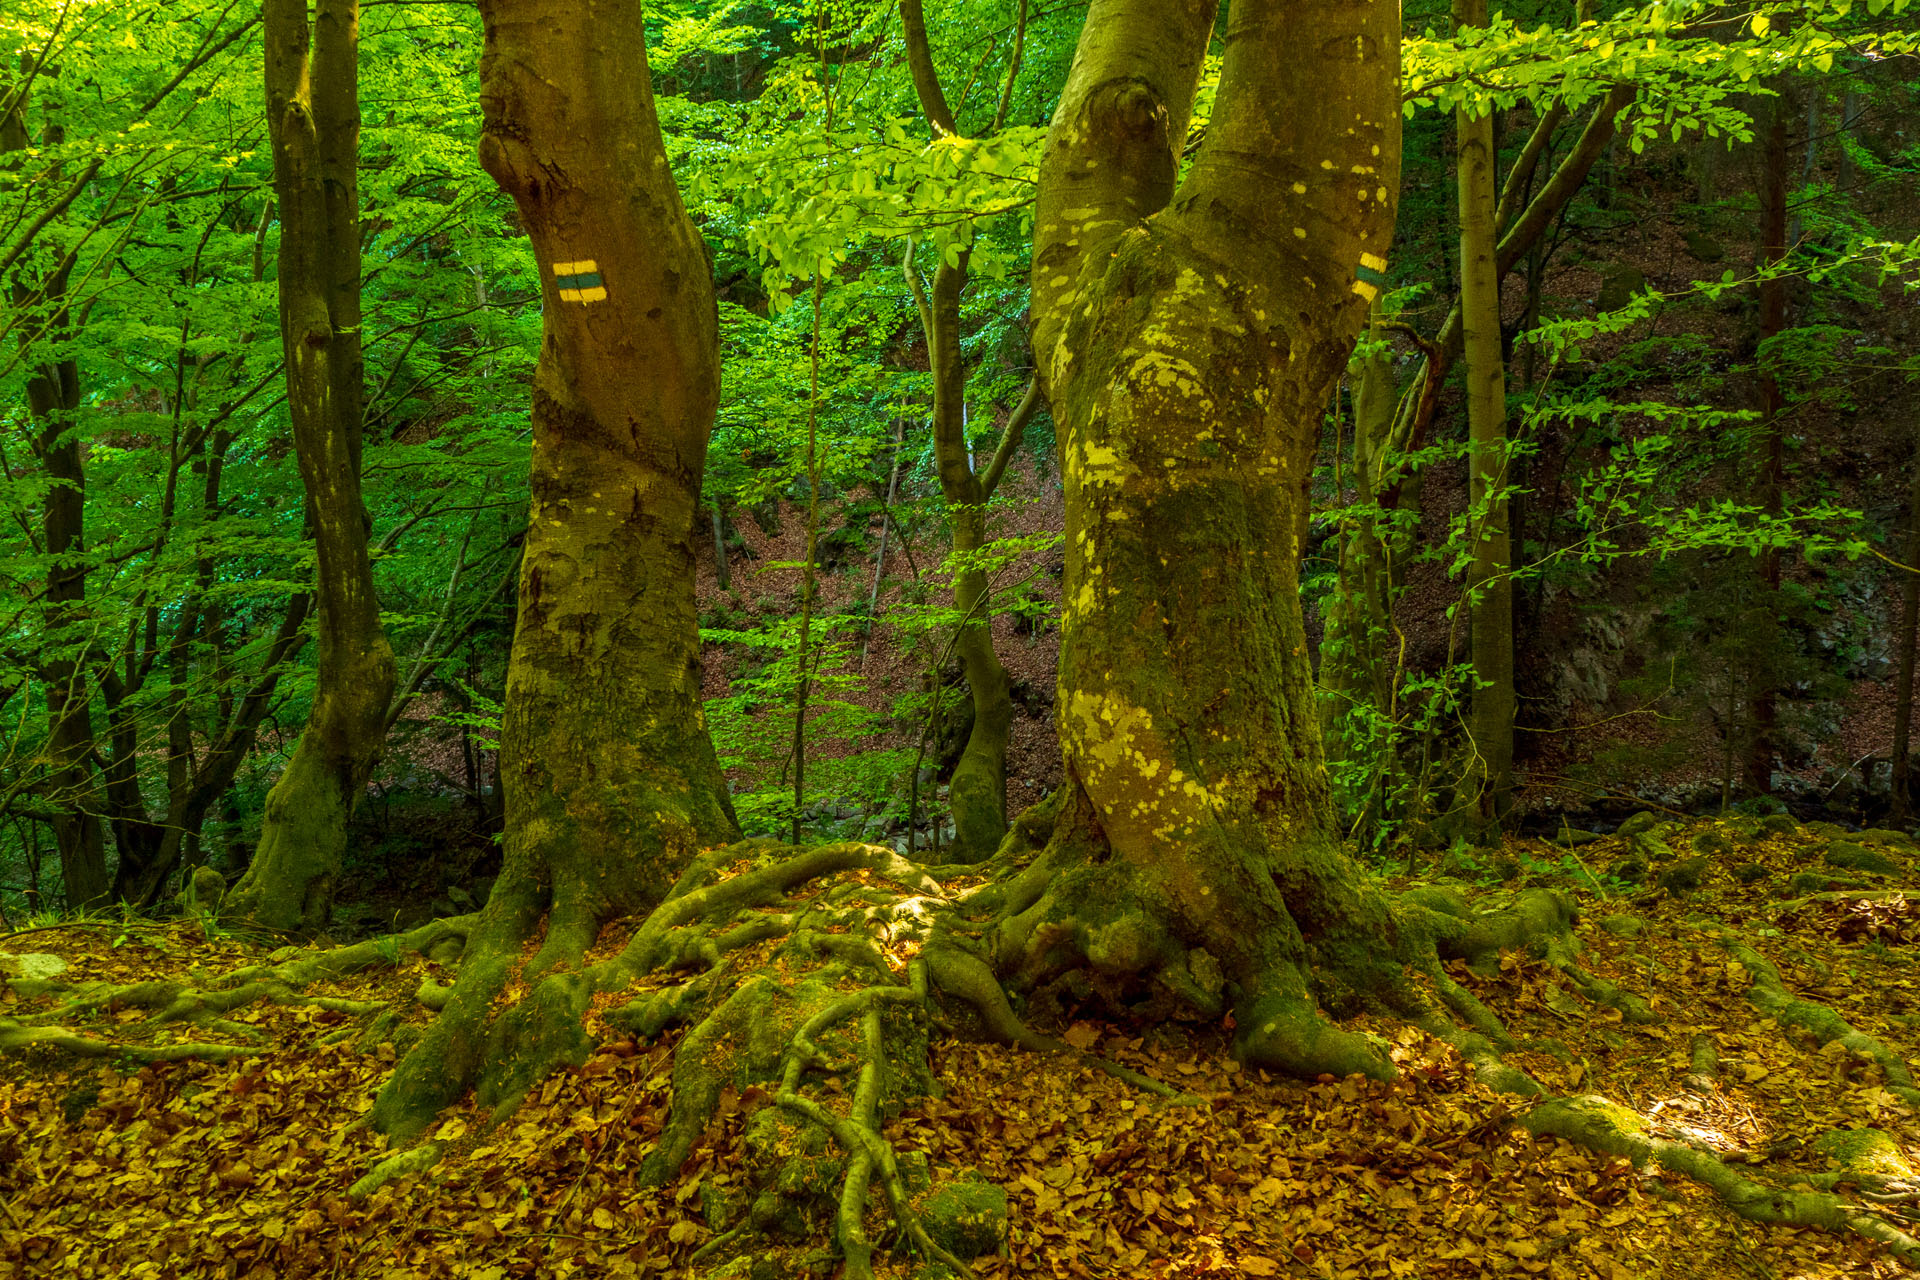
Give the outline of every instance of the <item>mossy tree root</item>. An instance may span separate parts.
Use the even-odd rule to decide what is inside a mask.
[[[849,1156],[835,1218],[847,1280],[872,1280],[873,1246],[865,1231],[864,1220],[869,1186],[877,1176],[896,1224],[924,1255],[969,1278],[973,1271],[931,1239],[912,1209],[905,1180],[889,1144],[881,1137],[879,1105],[887,1069],[881,1012],[888,1004],[926,1005],[929,993],[926,967],[918,962],[911,965],[909,986],[875,985],[847,994],[813,1014],[791,1037],[774,1103],[827,1131]],[[852,1071],[857,1080],[846,1116],[838,1116],[800,1092],[803,1073],[816,1066],[840,1075]],[[858,1017],[860,1025],[856,1063],[837,1063],[820,1048],[819,1041],[829,1029]]]
[[[60,1050],[84,1057],[99,1058],[124,1058],[144,1063],[180,1061],[188,1059],[222,1062],[266,1053],[262,1048],[198,1042],[156,1046],[128,1044],[98,1039],[62,1026],[26,1026],[13,1018],[0,1018],[0,1052],[18,1052],[38,1048]]]
[[[1784,1026],[1796,1027],[1812,1035],[1821,1045],[1837,1042],[1859,1058],[1877,1065],[1890,1091],[1908,1105],[1920,1109],[1920,1090],[1907,1063],[1878,1039],[1856,1029],[1832,1008],[1796,997],[1787,988],[1777,968],[1761,954],[1737,938],[1723,935],[1721,939],[1730,955],[1752,979],[1747,994],[1749,1002]]]
[[[1559,1137],[1599,1153],[1631,1160],[1637,1165],[1654,1164],[1708,1186],[1734,1212],[1755,1223],[1824,1229],[1833,1233],[1853,1233],[1883,1246],[1897,1259],[1909,1265],[1920,1263],[1920,1241],[1853,1202],[1826,1190],[1793,1191],[1769,1186],[1749,1178],[1713,1155],[1690,1146],[1649,1135],[1638,1115],[1600,1098],[1590,1096],[1552,1099],[1535,1107],[1520,1122],[1533,1135]]]
[[[225,1020],[222,1015],[255,1003],[314,1008],[359,1018],[378,1012],[384,1003],[309,994],[303,989],[312,984],[431,951],[445,941],[463,939],[474,918],[458,917],[433,921],[407,933],[290,957],[280,961],[239,967],[202,984],[170,980],[126,984],[94,983],[75,986],[40,982],[23,994],[68,996],[48,1010],[7,1020],[12,1033],[0,1035],[0,1052],[37,1046],[60,1048],[87,1056],[125,1056],[138,1061],[171,1061],[196,1058],[219,1062],[260,1051],[226,1044],[195,1043],[150,1047],[97,1039],[59,1024],[109,1011],[144,1009],[151,1011],[147,1025],[188,1023],[240,1038],[259,1038],[257,1030]]]
[[[607,921],[585,905],[555,902],[529,877],[522,883],[497,885],[469,942],[468,955],[443,1009],[377,1096],[369,1121],[398,1145],[408,1143],[469,1088],[500,1117],[515,1108],[529,1087],[554,1069],[583,1061],[593,1046],[584,1026],[586,1008],[601,993],[624,991],[651,973],[665,969],[714,969],[726,952],[793,927],[794,920],[747,920],[730,932],[712,936],[713,921],[727,923],[746,910],[779,906],[800,885],[842,872],[864,870],[925,899],[943,896],[938,880],[888,849],[848,842],[792,851],[765,841],[747,841],[710,850],[694,859],[620,952],[606,960],[575,969]],[[696,979],[686,989],[664,998],[657,992],[622,1008],[613,1016],[628,1026],[655,1030],[690,1019],[724,984]],[[501,1009],[495,1001],[515,978],[529,983],[527,995]],[[545,916],[547,936],[531,960],[522,960],[522,948]],[[745,859],[758,864],[724,879],[721,869]]]

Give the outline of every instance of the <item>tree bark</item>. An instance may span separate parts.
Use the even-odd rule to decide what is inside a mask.
[[[363,406],[358,189],[358,0],[315,0],[311,24],[307,0],[268,0],[263,11],[266,100],[281,232],[278,282],[288,405],[316,556],[315,585],[318,683],[301,743],[267,797],[260,845],[245,877],[228,897],[225,910],[269,929],[318,932],[329,917],[350,818],[383,747],[385,714],[395,678],[394,658],[379,618],[360,477]]]
[[[81,399],[78,363],[69,357],[31,364],[26,383],[28,411],[34,427],[30,446],[49,483],[41,514],[42,550],[50,559],[44,596],[47,632],[59,656],[45,663],[40,673],[47,705],[47,799],[58,815],[52,821],[63,890],[69,908],[97,907],[110,897],[104,828],[95,807],[99,801],[90,763],[95,738],[92,708],[94,678],[79,650],[88,579],[84,533],[86,481],[77,420]],[[21,340],[59,344],[73,335],[66,290],[71,263],[64,260],[35,284],[17,279],[11,291],[15,307],[39,307],[46,318]],[[10,110],[0,122],[0,152],[18,152],[29,146],[25,89],[9,84]],[[51,145],[61,141],[60,127],[52,125],[43,140]]]
[[[1750,618],[1748,697],[1750,724],[1744,759],[1745,785],[1756,794],[1770,794],[1778,743],[1779,648],[1785,640],[1779,617],[1779,593],[1782,580],[1782,555],[1777,546],[1763,548],[1757,566],[1759,598]],[[1785,330],[1787,317],[1786,280],[1776,276],[1759,281],[1758,363],[1760,371],[1761,425],[1756,442],[1757,497],[1766,514],[1778,516],[1784,506],[1784,442],[1777,419],[1784,402],[1778,379],[1772,372],[1765,344]],[[1762,269],[1779,262],[1786,255],[1788,226],[1787,189],[1791,177],[1788,162],[1788,125],[1797,113],[1790,82],[1782,79],[1762,145],[1760,195]]]
[[[1500,270],[1496,260],[1495,154],[1492,111],[1461,108],[1456,112],[1461,271],[1460,312],[1469,430],[1471,560],[1467,576],[1471,663],[1475,682],[1468,721],[1469,753],[1462,797],[1471,807],[1471,819],[1483,836],[1496,828],[1507,806],[1512,755],[1514,706],[1513,597],[1511,581],[1510,504],[1503,492],[1508,483],[1505,396],[1505,365],[1500,325]],[[1454,0],[1455,28],[1485,27],[1487,0]]]
[[[1908,514],[1909,526],[1905,547],[1900,630],[1898,634],[1898,669],[1891,764],[1890,821],[1900,825],[1908,821],[1911,799],[1911,753],[1910,738],[1917,647],[1920,643],[1920,573],[1914,570],[1920,563],[1920,439],[1916,439]]]
[[[1338,589],[1327,610],[1320,665],[1321,721],[1328,762],[1344,761],[1363,749],[1375,751],[1378,774],[1369,788],[1368,808],[1377,806],[1378,789],[1391,767],[1391,744],[1379,736],[1391,716],[1393,669],[1390,603],[1391,577],[1390,532],[1381,525],[1384,509],[1390,505],[1391,432],[1397,395],[1376,299],[1373,336],[1379,343],[1361,363],[1354,393],[1352,466],[1356,499],[1364,511],[1346,522],[1339,539]]]
[[[949,798],[956,832],[949,860],[976,863],[993,854],[1006,832],[1006,759],[1012,720],[1011,681],[992,644],[989,582],[985,572],[974,568],[954,575],[954,605],[961,617],[955,649],[963,665],[973,711],[968,740],[949,780]],[[909,247],[906,270],[928,344],[933,386],[932,431],[939,479],[952,530],[951,554],[963,558],[987,546],[986,509],[1002,472],[977,473],[966,436],[964,410],[968,370],[961,347],[960,301],[968,280],[969,252],[937,267],[930,291],[923,287]],[[924,115],[937,138],[958,133],[932,57],[920,0],[900,0],[910,69]],[[1026,416],[1016,412],[996,453],[1003,453],[1008,439],[1017,443]],[[1009,91],[1018,68],[1017,46],[1007,82]],[[1004,117],[1007,98],[1003,92],[999,117]]]
[[[955,831],[951,862],[978,862],[994,852],[1007,829],[1005,794],[1006,756],[1012,718],[1011,682],[995,651],[990,628],[989,583],[985,571],[973,567],[954,574],[954,605],[960,616],[955,646],[967,681],[973,714],[967,742],[948,782]],[[974,554],[987,545],[986,508],[993,487],[974,468],[963,415],[967,370],[960,346],[960,299],[968,277],[964,251],[957,264],[941,263],[927,292],[909,256],[906,269],[928,341],[933,384],[932,431],[938,476],[951,528],[951,554],[957,558]]]
[[[1496,219],[1500,229],[1495,252],[1496,273],[1502,278],[1538,243],[1555,216],[1578,192],[1616,134],[1617,116],[1633,99],[1637,90],[1631,85],[1619,85],[1596,105],[1574,146],[1537,193],[1517,212],[1510,211],[1504,198]],[[1433,344],[1437,357],[1424,360],[1403,398],[1395,433],[1396,438],[1417,442],[1420,434],[1416,420],[1422,406],[1433,403],[1426,387],[1436,379],[1444,379],[1463,349],[1464,335],[1461,304],[1457,297],[1441,326]],[[1509,189],[1517,204],[1518,190]]]
[[[507,792],[504,862],[446,1009],[379,1095],[373,1120],[389,1133],[407,1135],[474,1081],[495,1101],[583,1044],[578,1010],[558,1012],[531,998],[512,1012],[516,1049],[489,1048],[494,999],[513,973],[531,979],[579,959],[607,919],[657,904],[697,851],[737,835],[737,825],[703,715],[694,573],[702,472],[718,397],[717,313],[709,263],[666,162],[647,69],[642,5],[636,0],[581,5],[554,0],[483,0],[481,163],[516,204],[542,271],[545,309],[542,355],[534,377],[532,499],[503,717],[501,775]],[[545,940],[529,961],[520,948],[546,913]]]
[[[1205,142],[1176,191],[1176,167],[1216,6],[1209,0],[1094,0],[1047,142],[1040,171],[1033,278],[1035,353],[1061,442],[1066,494],[1066,554],[1058,703],[1067,791],[1051,849],[1084,851],[1082,867],[1055,884],[1105,948],[1204,948],[1225,973],[1244,1059],[1296,1072],[1392,1072],[1374,1047],[1320,1019],[1314,997],[1340,1008],[1397,983],[1395,926],[1386,905],[1340,848],[1329,802],[1296,580],[1321,411],[1382,281],[1399,174],[1398,7],[1390,4],[1237,0],[1226,30],[1219,94]],[[1119,899],[1145,904],[1143,913],[1096,907]]]

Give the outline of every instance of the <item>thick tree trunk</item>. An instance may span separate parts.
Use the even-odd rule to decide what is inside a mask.
[[[1495,149],[1491,108],[1475,113],[1464,107],[1456,113],[1461,273],[1460,312],[1469,426],[1471,560],[1467,576],[1471,660],[1475,683],[1471,696],[1467,769],[1461,796],[1472,809],[1470,817],[1483,836],[1495,828],[1506,807],[1512,758],[1514,709],[1513,604],[1507,466],[1505,366],[1500,325],[1500,270],[1496,261]],[[1485,27],[1487,0],[1454,0],[1455,28]]]
[[[1049,394],[1064,459],[1067,541],[1058,702],[1068,792],[1053,848],[1086,850],[1086,866],[1054,889],[1098,935],[1090,951],[1204,948],[1222,967],[1246,1059],[1303,1073],[1392,1070],[1372,1046],[1320,1020],[1314,1002],[1377,994],[1396,984],[1394,923],[1333,832],[1296,582],[1320,412],[1381,282],[1399,171],[1398,5],[1237,0],[1227,29],[1219,94],[1205,143],[1176,192],[1176,165],[1215,8],[1211,0],[1094,0],[1048,140],[1041,171],[1033,283],[1036,361]],[[1132,899],[1144,913],[1094,908]]]
[[[47,664],[43,673],[49,728],[49,798],[60,815],[52,822],[67,904],[74,908],[99,905],[110,897],[103,824],[95,807],[100,801],[89,761],[95,748],[92,706],[93,678],[86,663],[70,653],[85,608],[87,571],[84,538],[85,476],[75,418],[81,404],[77,365],[69,359],[34,370],[27,382],[29,409],[37,426],[37,454],[51,484],[42,511],[42,535],[50,563],[46,588],[47,624],[70,654]],[[42,284],[56,298],[65,293],[63,282]],[[64,302],[55,302],[61,313],[53,324],[64,331]]]
[[[360,481],[363,404],[358,193],[357,0],[318,0],[310,26],[307,0],[268,0],[263,16],[267,107],[280,220],[279,291],[289,410],[317,561],[315,579],[318,684],[306,728],[293,757],[268,795],[260,844],[246,875],[227,898],[226,912],[272,929],[317,932],[328,920],[350,818],[382,749],[385,714],[395,679],[393,653],[381,626],[371,570],[368,521]]]
[[[661,900],[695,853],[738,832],[703,714],[694,573],[702,471],[718,395],[717,316],[709,263],[667,166],[648,77],[641,3],[621,0],[585,6],[554,0],[483,0],[482,163],[516,203],[543,274],[545,309],[543,351],[534,379],[532,500],[503,718],[502,775],[507,794],[504,863],[446,1010],[380,1093],[373,1119],[388,1132],[407,1135],[489,1069],[481,1094],[495,1101],[581,1045],[580,1010],[545,1005],[574,996],[547,984],[511,1014],[516,1048],[488,1048],[494,1000],[512,973],[531,979],[579,958],[609,917],[642,912]],[[544,911],[545,942],[528,962],[519,950]]]

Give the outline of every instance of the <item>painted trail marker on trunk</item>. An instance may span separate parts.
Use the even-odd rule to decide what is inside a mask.
[[[559,299],[564,302],[579,302],[583,305],[607,299],[608,294],[596,262],[590,259],[571,262],[558,262],[552,265]]]
[[[1351,291],[1361,296],[1369,303],[1373,302],[1381,288],[1385,287],[1387,280],[1385,273],[1386,263],[1384,259],[1371,253],[1362,253],[1360,265],[1356,269],[1356,278]]]

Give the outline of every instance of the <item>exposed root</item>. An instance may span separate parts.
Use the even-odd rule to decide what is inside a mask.
[[[1592,1003],[1619,1012],[1626,1022],[1637,1025],[1655,1025],[1664,1021],[1642,998],[1590,973],[1576,963],[1569,960],[1557,965],[1558,969],[1574,986],[1579,993]]]
[[[924,959],[938,987],[967,1003],[976,1011],[987,1034],[994,1039],[1032,1052],[1062,1055],[1095,1068],[1112,1077],[1164,1099],[1168,1105],[1207,1106],[1208,1100],[1175,1088],[1122,1065],[1030,1029],[1014,1012],[1004,989],[987,965],[972,953],[952,944],[929,948]]]
[[[1748,1001],[1784,1026],[1796,1027],[1812,1035],[1820,1045],[1838,1042],[1857,1057],[1878,1067],[1890,1092],[1915,1109],[1920,1109],[1920,1091],[1906,1062],[1877,1039],[1857,1029],[1829,1007],[1792,996],[1775,966],[1751,947],[1730,935],[1721,938],[1730,955],[1752,979],[1747,995]]]
[[[1822,1190],[1796,1191],[1768,1186],[1747,1177],[1712,1154],[1678,1143],[1649,1135],[1639,1115],[1595,1096],[1550,1099],[1531,1110],[1520,1123],[1535,1136],[1556,1136],[1606,1155],[1629,1159],[1637,1165],[1655,1164],[1711,1188],[1729,1208],[1744,1218],[1758,1223],[1850,1232],[1885,1246],[1896,1259],[1909,1264],[1920,1262],[1920,1241],[1836,1194]]]
[[[111,1042],[84,1035],[64,1026],[26,1026],[16,1019],[0,1018],[0,1052],[22,1051],[33,1048],[57,1049],[90,1058],[123,1058],[144,1063],[165,1062],[193,1059],[220,1062],[265,1053],[263,1049],[231,1045],[192,1042],[160,1046],[143,1046]]]
[[[259,1039],[259,1031],[222,1016],[255,1003],[318,1009],[361,1019],[382,1009],[384,1004],[306,993],[305,986],[395,961],[402,955],[427,953],[447,942],[463,939],[474,917],[435,920],[410,932],[328,950],[291,956],[278,962],[244,966],[199,985],[182,981],[157,981],[129,984],[93,983],[79,985],[39,982],[31,994],[67,997],[49,1009],[0,1022],[0,1052],[36,1047],[55,1048],[90,1057],[121,1057],[140,1062],[191,1060],[225,1061],[263,1051],[226,1044],[197,1042],[145,1047],[94,1038],[63,1024],[103,1013],[132,1009],[150,1010],[149,1025],[188,1024],[239,1039]]]
[[[1686,1080],[1687,1087],[1695,1092],[1702,1093],[1712,1092],[1717,1086],[1719,1077],[1719,1048],[1713,1037],[1704,1033],[1698,1033],[1692,1037],[1689,1051],[1690,1065]]]

